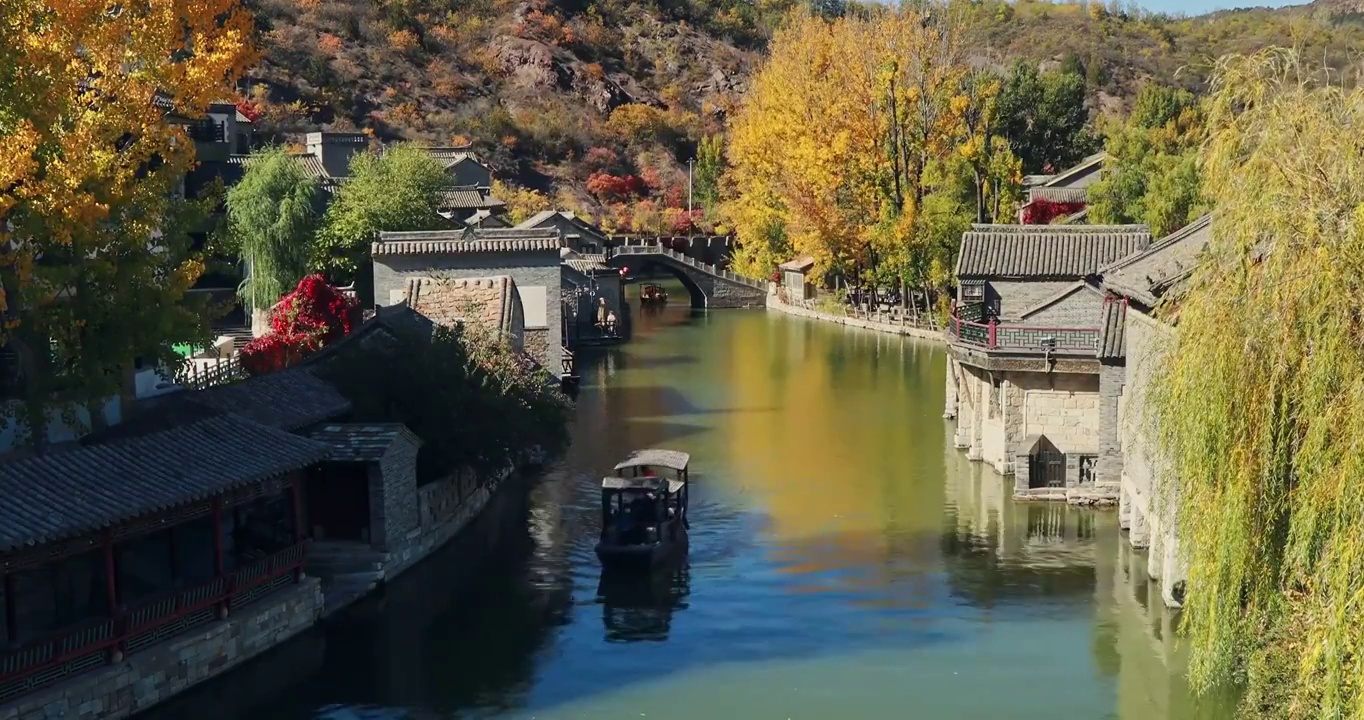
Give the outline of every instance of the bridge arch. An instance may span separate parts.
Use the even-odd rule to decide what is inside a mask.
[[[637,262],[624,264],[627,270],[627,275],[623,278],[627,282],[640,283],[644,279],[640,276],[656,271],[660,271],[679,280],[688,293],[691,309],[706,309],[709,305],[709,298],[707,294],[687,272],[672,263],[664,262],[656,262],[642,259]]]

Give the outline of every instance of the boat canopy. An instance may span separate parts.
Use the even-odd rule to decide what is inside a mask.
[[[639,477],[633,478],[607,477],[602,480],[602,490],[607,491],[626,491],[630,490],[653,491],[660,491],[666,488],[669,493],[678,493],[686,483],[679,480],[673,480],[657,477]]]
[[[615,466],[614,470],[619,470],[647,466],[655,466],[664,467],[681,472],[687,469],[690,458],[686,452],[658,449],[645,449],[635,451],[627,458]]]

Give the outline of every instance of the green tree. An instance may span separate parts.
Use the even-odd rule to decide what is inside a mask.
[[[1192,93],[1149,83],[1139,93],[1131,113],[1125,122],[1111,124],[1106,131],[1105,147],[1108,157],[1102,180],[1091,188],[1090,218],[1100,223],[1146,223],[1156,235],[1168,234],[1192,220],[1207,208],[1202,196],[1197,151],[1205,135],[1202,110]]]
[[[1033,174],[1062,169],[1094,151],[1099,144],[1088,128],[1088,112],[1085,106],[1085,81],[1083,76],[1070,72],[1040,72],[1034,64],[1019,62],[1014,64],[1004,81],[997,100],[995,133],[1007,139],[1015,155],[1022,161],[1023,172]]]
[[[343,285],[356,282],[363,301],[367,301],[368,275],[360,271],[368,260],[371,245],[380,231],[407,231],[435,229],[448,225],[438,212],[441,193],[451,187],[451,180],[439,162],[423,149],[410,144],[399,144],[385,149],[383,153],[360,153],[352,158],[349,178],[341,185],[326,212],[314,248],[311,266],[313,270],[325,274],[334,284]]]
[[[1358,604],[1364,595],[1364,432],[1364,345],[1360,341],[1359,299],[1364,290],[1364,90],[1342,90],[1334,77],[1305,68],[1291,52],[1276,50],[1219,61],[1207,110],[1209,137],[1203,157],[1204,187],[1217,207],[1209,246],[1192,277],[1187,295],[1163,314],[1178,321],[1178,339],[1160,366],[1151,420],[1171,459],[1165,481],[1179,497],[1179,528],[1189,567],[1182,625],[1192,651],[1190,673],[1197,688],[1240,681],[1245,685],[1241,710],[1245,716],[1293,720],[1300,718],[1364,719],[1364,693],[1359,664],[1364,642]]]
[[[255,311],[267,310],[307,274],[318,217],[315,204],[318,196],[318,186],[284,150],[276,148],[256,152],[248,163],[243,178],[227,192],[228,228],[241,260],[249,268],[239,291],[241,299]]]
[[[18,359],[17,403],[0,403],[0,426],[15,422],[18,436],[42,451],[55,408],[63,409],[69,425],[80,430],[82,406],[95,427],[103,423],[106,402],[124,391],[139,359],[149,367],[177,362],[172,344],[206,340],[208,307],[185,297],[204,269],[203,256],[193,248],[188,232],[205,230],[203,205],[174,198],[176,189],[195,162],[194,144],[179,124],[168,121],[158,95],[187,117],[197,114],[213,100],[230,95],[235,80],[251,61],[251,16],[234,0],[157,0],[117,5],[53,0],[0,3],[0,152],[0,345]]]
[[[724,171],[723,138],[719,135],[711,135],[703,138],[699,144],[695,169],[694,190],[696,198],[702,208],[709,212],[718,204],[720,197],[720,179]]]

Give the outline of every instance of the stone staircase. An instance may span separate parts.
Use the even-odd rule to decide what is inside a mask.
[[[324,605],[327,614],[353,603],[385,580],[385,569],[390,559],[389,553],[372,549],[367,543],[356,541],[324,540],[313,542],[309,549],[305,567],[306,574],[320,578],[324,597]]]

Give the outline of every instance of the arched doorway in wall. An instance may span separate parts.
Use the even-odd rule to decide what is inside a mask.
[[[1029,475],[1028,479],[1030,488],[1045,488],[1052,487],[1059,488],[1065,486],[1066,461],[1066,455],[1054,445],[1046,436],[1042,434],[1033,444],[1029,452]]]

